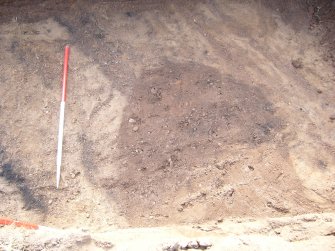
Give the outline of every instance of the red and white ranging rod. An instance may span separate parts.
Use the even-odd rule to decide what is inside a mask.
[[[65,107],[66,97],[66,87],[67,83],[68,67],[68,61],[70,49],[69,45],[65,46],[64,59],[63,73],[62,88],[62,98],[60,106],[60,113],[59,126],[58,137],[57,158],[57,169],[56,184],[57,188],[59,188],[60,178],[61,169],[62,153],[63,140],[64,122]]]

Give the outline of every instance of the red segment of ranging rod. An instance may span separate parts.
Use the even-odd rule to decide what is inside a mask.
[[[70,49],[71,48],[67,45],[65,48],[64,57],[63,76],[62,87],[62,101],[66,102],[66,89],[67,83],[68,67],[68,61]]]
[[[68,61],[70,49],[69,45],[65,47],[64,58],[63,78],[62,89],[62,98],[60,108],[60,114],[59,125],[58,138],[57,155],[56,164],[57,168],[56,175],[56,187],[59,188],[60,178],[61,169],[62,151],[63,140],[64,120],[65,109],[66,93],[67,78],[68,68]]]
[[[28,229],[35,229],[33,230],[39,229],[39,226],[35,224],[25,222],[17,221],[9,219],[4,218],[0,218],[0,225],[13,225],[17,227],[22,227]]]

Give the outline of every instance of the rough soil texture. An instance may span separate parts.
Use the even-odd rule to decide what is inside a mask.
[[[199,1],[142,1],[0,1],[0,202],[0,215],[11,218],[57,227],[85,227],[95,230],[125,227],[161,226],[187,223],[198,224],[230,217],[267,217],[288,216],[310,213],[335,212],[335,138],[334,5],[331,1]],[[70,67],[66,111],[61,189],[55,189],[55,166],[63,52],[64,44],[71,44]]]

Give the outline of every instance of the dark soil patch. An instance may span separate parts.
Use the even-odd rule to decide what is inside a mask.
[[[180,64],[167,62],[164,67],[146,71],[140,78],[135,87],[121,127],[119,142],[124,165],[122,169],[122,178],[127,180],[128,187],[127,191],[118,190],[124,204],[123,208],[127,208],[133,215],[137,207],[151,207],[153,201],[159,202],[160,198],[173,199],[177,190],[181,187],[192,187],[186,177],[201,176],[204,167],[212,164],[216,170],[213,159],[220,158],[230,146],[239,145],[247,145],[252,148],[272,140],[275,134],[283,128],[283,120],[276,116],[273,106],[259,88],[235,79],[231,76],[223,76],[215,69],[204,65],[193,63]],[[146,200],[140,199],[144,197],[151,198]],[[192,184],[197,182],[193,179]]]

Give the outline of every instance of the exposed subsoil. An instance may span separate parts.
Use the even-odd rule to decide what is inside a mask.
[[[331,251],[335,249],[335,228],[334,223],[335,213],[324,213],[322,214],[311,214],[287,217],[255,219],[242,219],[226,220],[218,222],[209,222],[203,225],[188,225],[169,227],[118,229],[97,233],[75,229],[61,230],[57,229],[41,230],[34,231],[16,228],[9,226],[0,229],[0,249],[33,251],[40,250],[81,250],[85,251],[98,250],[132,250],[155,251],[200,250],[209,250],[213,251],[230,250],[235,251],[264,250],[279,251],[283,250],[294,251],[316,250]]]
[[[113,227],[159,226],[188,223],[200,223],[232,217],[264,217],[287,216],[309,213],[335,212],[335,96],[334,19],[335,7],[333,1],[150,1],[0,1],[0,202],[0,215],[57,227],[86,227],[97,230]],[[65,44],[70,44],[71,51],[65,126],[61,189],[55,189],[55,167],[63,51]]]

